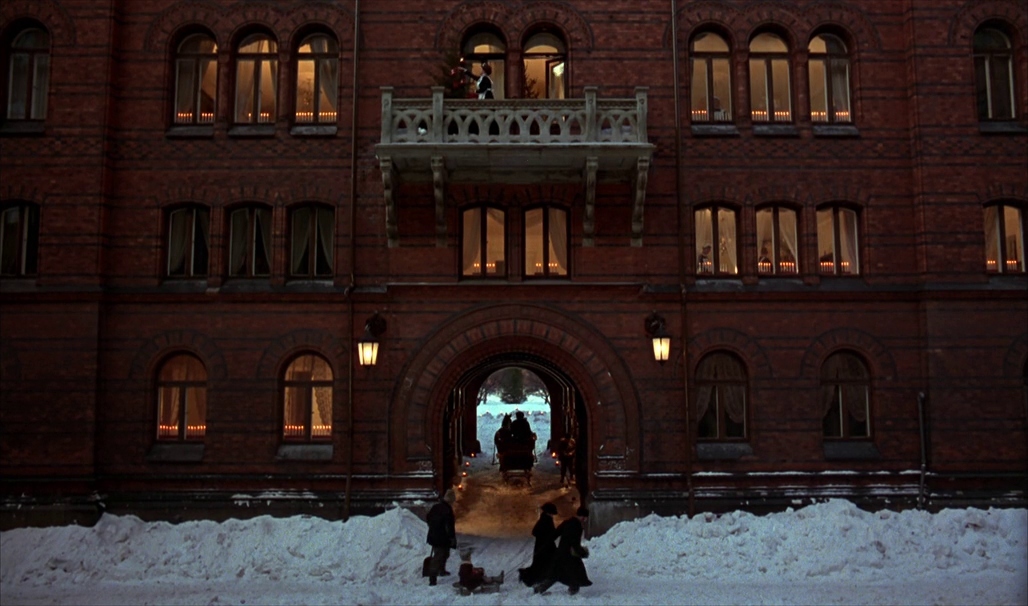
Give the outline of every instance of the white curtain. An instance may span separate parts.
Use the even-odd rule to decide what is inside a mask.
[[[336,121],[339,78],[339,65],[337,57],[326,58],[318,60],[321,100],[318,119],[319,122],[332,122]],[[336,45],[334,41],[326,37],[319,37],[311,42],[312,50],[316,53],[336,52]]]
[[[245,275],[246,265],[247,237],[249,232],[249,209],[238,209],[232,212],[230,223],[229,263],[230,275],[236,276]]]
[[[473,208],[463,211],[463,252],[462,257],[463,275],[476,275],[481,273],[481,268],[474,265],[481,262],[481,208]]]
[[[567,214],[564,210],[550,208],[549,215],[550,240],[551,244],[550,255],[551,262],[555,261],[557,264],[556,268],[551,269],[551,273],[559,275],[568,275],[567,218]]]
[[[526,275],[542,275],[545,269],[543,265],[544,261],[543,248],[545,240],[543,230],[543,208],[530,209],[525,214],[525,264],[524,271]]]
[[[855,274],[859,273],[857,212],[848,209],[840,208],[838,213],[839,221],[840,248],[841,264],[840,273],[849,274]]]
[[[488,208],[486,226],[487,230],[486,239],[486,255],[487,273],[495,273],[500,274],[504,273],[505,243],[505,226],[504,211],[496,208]]]
[[[1013,206],[1003,206],[1005,232],[1004,236],[1005,242],[1005,264],[1004,271],[1024,271],[1024,234],[1022,230],[1022,210]]]
[[[985,238],[987,270],[994,271],[998,271],[1002,269],[999,265],[1000,259],[999,234],[1000,226],[998,208],[997,206],[989,206],[984,208],[984,216]]]
[[[835,397],[837,392],[841,400],[842,408],[853,418],[861,423],[867,419],[869,373],[863,362],[856,355],[842,352],[831,355],[824,363],[821,372],[825,414],[837,403]]]
[[[695,230],[695,250],[697,262],[697,273],[711,273],[713,254],[712,250],[706,255],[707,259],[703,259],[704,255],[703,250],[706,247],[712,247],[713,239],[712,216],[712,212],[710,208],[695,210],[694,216]]]
[[[168,276],[181,276],[186,274],[186,254],[188,247],[191,230],[190,211],[186,209],[179,209],[172,212],[169,217],[168,244]]]
[[[711,393],[716,389],[719,393],[718,402],[725,407],[726,412],[731,420],[737,423],[743,423],[745,419],[745,409],[746,375],[745,370],[737,359],[727,353],[713,353],[704,358],[697,370],[697,387],[696,411],[697,419],[703,419],[711,400]]]
[[[830,64],[831,68],[831,79],[833,108],[836,121],[843,122],[851,122],[852,118],[850,109],[849,86],[849,59],[833,59]]]
[[[819,271],[823,273],[834,273],[835,252],[834,229],[833,208],[831,208],[817,210],[817,228]]]
[[[773,258],[775,249],[773,223],[773,208],[765,208],[757,211],[756,215],[757,249],[758,271],[762,273],[767,273],[773,270]]]
[[[255,61],[247,59],[237,60],[236,79],[236,100],[235,104],[236,112],[235,123],[247,123],[256,121],[253,117],[254,109],[254,82],[256,66]]]
[[[734,274],[738,273],[738,265],[737,261],[738,247],[736,237],[736,214],[733,210],[721,208],[718,211],[719,251],[719,272]]]
[[[317,223],[318,233],[318,251],[319,255],[317,260],[316,271],[316,275],[331,275],[334,264],[333,246],[334,224],[334,216],[332,211],[324,208],[318,208],[316,211],[318,219]]]
[[[312,223],[311,208],[300,208],[293,211],[292,228],[291,266],[293,275],[308,275],[310,271],[309,262],[311,221]]]
[[[783,273],[798,273],[798,242],[797,217],[795,211],[787,208],[779,208],[779,231],[778,256],[777,260],[779,270]]]
[[[256,224],[255,228],[254,275],[266,275],[270,274],[270,260],[271,232],[271,222],[270,211],[265,208],[257,208],[255,211],[255,218]]]

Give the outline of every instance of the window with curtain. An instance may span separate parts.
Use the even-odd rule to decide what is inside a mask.
[[[524,214],[525,251],[524,270],[526,278],[538,277],[547,278],[565,277],[569,275],[569,256],[568,252],[569,230],[566,209],[554,207],[542,207],[526,210]]]
[[[798,254],[797,212],[790,208],[776,205],[758,209],[756,213],[757,257],[757,269],[759,274],[782,275],[796,275],[799,269]]]
[[[462,223],[461,276],[468,278],[497,278],[506,276],[505,257],[505,213],[502,209],[486,206],[477,206],[465,209],[462,213]]]
[[[745,439],[747,435],[746,416],[747,375],[744,365],[735,355],[725,352],[714,352],[704,357],[697,366],[696,381],[695,415],[698,422],[697,437],[702,440],[731,440]]]
[[[29,276],[37,274],[38,258],[39,224],[39,209],[37,205],[26,202],[19,202],[0,207],[0,276]]]
[[[727,42],[722,36],[711,32],[703,32],[696,35],[690,44],[691,58],[691,116],[693,122],[731,122],[733,118],[732,109],[732,74],[730,50]]]
[[[209,209],[198,206],[189,206],[171,210],[168,214],[167,224],[166,269],[168,277],[177,278],[205,277],[208,273],[209,251]]]
[[[285,371],[282,382],[283,420],[283,439],[287,441],[330,441],[332,437],[333,407],[333,372],[327,361],[319,355],[309,353],[300,355],[291,361]]]
[[[269,276],[271,271],[271,222],[272,210],[264,206],[250,206],[236,209],[231,212],[229,220],[229,248],[228,255],[229,267],[228,275],[232,277],[260,277]]]
[[[824,437],[836,439],[870,438],[870,374],[863,360],[855,354],[847,352],[838,352],[829,356],[822,365],[821,374],[821,399],[823,414]]]
[[[719,206],[711,206],[698,209],[694,212],[695,230],[695,241],[697,264],[697,274],[716,275],[731,275],[738,274],[737,214],[735,210]]]
[[[750,95],[751,99],[750,110],[752,121],[760,123],[779,122],[791,122],[791,77],[788,46],[780,36],[772,33],[762,33],[752,39],[749,49]]]
[[[334,212],[330,207],[318,205],[304,205],[292,209],[290,213],[291,236],[290,243],[290,275],[294,277],[319,278],[331,277],[333,273],[334,249]]]
[[[994,27],[981,27],[974,33],[973,42],[977,107],[979,120],[1012,120],[1015,116],[1015,86],[1012,49],[1009,37],[1002,31]]]
[[[277,43],[267,35],[255,34],[244,39],[238,48],[236,59],[235,107],[234,122],[238,124],[257,124],[274,123],[276,119],[278,57]]]
[[[6,119],[11,120],[32,120],[41,121],[46,119],[50,69],[50,36],[43,28],[30,27],[14,36],[7,51],[9,58],[8,71]]]
[[[852,209],[839,206],[832,206],[817,209],[818,271],[824,275],[855,275],[860,274],[858,224],[858,214]]]
[[[216,41],[208,34],[195,34],[187,37],[179,45],[176,56],[175,73],[175,105],[174,124],[212,124],[215,118],[218,66]]]
[[[522,56],[524,69],[523,78],[522,97],[530,99],[564,99],[567,95],[567,56],[565,43],[560,37],[552,33],[541,32],[530,36],[523,46]]]
[[[207,373],[202,362],[192,355],[186,354],[176,354],[169,358],[161,365],[156,382],[157,392],[157,440],[180,441],[202,440],[206,432],[207,386]]]
[[[336,122],[339,80],[339,49],[335,39],[324,34],[315,34],[305,38],[301,43],[298,50],[296,68],[296,89],[295,120],[296,124],[327,124]]]
[[[815,123],[849,123],[853,121],[850,100],[850,60],[846,46],[840,38],[831,34],[818,34],[810,42],[808,48],[809,58],[808,62],[811,121]]]
[[[485,31],[477,31],[468,36],[461,48],[462,50],[461,56],[465,60],[470,71],[472,80],[471,89],[476,90],[475,81],[482,76],[482,63],[488,63],[491,68],[490,78],[492,83],[492,89],[495,99],[505,99],[505,75],[506,45],[503,39],[497,32],[487,30]]]
[[[987,272],[1004,273],[1022,273],[1026,272],[1025,257],[1025,235],[1028,230],[1024,209],[1010,204],[994,204],[985,207],[984,212],[986,267]]]

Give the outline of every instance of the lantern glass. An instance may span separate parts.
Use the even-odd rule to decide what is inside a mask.
[[[377,363],[378,347],[379,345],[377,341],[371,340],[363,340],[358,342],[358,346],[359,364],[362,366],[373,366]]]
[[[662,363],[668,360],[670,349],[670,337],[657,335],[652,338],[654,356],[655,360]]]

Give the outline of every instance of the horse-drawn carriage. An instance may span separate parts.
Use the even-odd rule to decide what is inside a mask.
[[[527,431],[512,430],[506,422],[495,434],[494,439],[495,453],[498,460],[502,479],[506,484],[511,484],[520,479],[524,479],[527,484],[531,485],[532,470],[536,461],[535,445],[536,441],[536,435]],[[519,412],[519,420],[524,417]]]

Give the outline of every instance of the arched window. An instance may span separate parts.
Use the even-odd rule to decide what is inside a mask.
[[[271,275],[271,235],[272,211],[270,207],[254,205],[235,209],[231,212],[229,222],[230,232],[229,236],[228,275],[234,277],[257,277]]]
[[[811,121],[817,123],[852,123],[852,116],[850,100],[850,61],[847,48],[840,38],[831,34],[818,34],[811,40],[808,47],[809,56],[808,60]]]
[[[567,219],[567,210],[557,207],[545,206],[526,210],[524,214],[525,251],[524,270],[526,277],[541,277],[546,278],[565,277],[569,275],[569,227]]]
[[[334,263],[334,213],[332,208],[323,205],[308,204],[292,208],[290,215],[290,276],[295,277],[318,278],[333,276]]]
[[[291,361],[285,371],[282,382],[283,420],[283,439],[289,441],[329,441],[332,437],[333,409],[333,372],[327,361],[317,354],[302,354]]]
[[[758,209],[756,214],[757,232],[757,268],[759,274],[779,274],[790,275],[798,273],[798,253],[797,212],[790,208],[776,205]]]
[[[743,439],[747,437],[746,419],[747,415],[747,375],[744,365],[733,353],[715,352],[704,357],[699,363],[696,373],[696,417],[698,421],[698,438],[702,440],[720,440]]]
[[[235,123],[244,124],[273,123],[276,119],[277,81],[278,69],[278,50],[276,41],[264,34],[254,34],[244,39],[238,47],[236,61]]]
[[[986,206],[984,210],[985,241],[986,245],[986,268],[988,272],[1005,273],[1022,273],[1026,272],[1025,257],[1025,234],[1028,228],[1025,224],[1026,217],[1023,209],[1015,205],[998,203]]]
[[[695,222],[695,243],[697,259],[697,274],[738,274],[737,212],[733,209],[715,205],[697,209],[694,214]]]
[[[176,441],[201,440],[206,433],[207,385],[207,373],[201,361],[192,355],[186,354],[176,354],[166,360],[160,368],[156,385],[157,389],[157,439]]]
[[[818,268],[819,273],[833,275],[855,275],[860,273],[858,216],[856,211],[849,208],[838,206],[830,206],[817,209]]]
[[[505,237],[505,214],[502,209],[485,206],[476,206],[464,210],[462,214],[462,277],[502,277],[506,276],[505,257],[506,244]]]
[[[167,267],[167,277],[180,278],[202,277],[208,274],[209,250],[209,210],[204,207],[194,205],[171,210],[167,215],[166,249]]]
[[[49,84],[50,38],[49,34],[41,28],[31,27],[15,35],[8,50],[9,56],[6,117],[10,120],[45,120],[47,111],[47,101]]]
[[[725,39],[716,33],[708,32],[701,32],[694,37],[690,45],[691,55],[691,116],[693,122],[732,122],[732,75],[730,49]]]
[[[25,201],[3,206],[0,212],[0,276],[30,276],[37,274],[37,267],[39,232],[39,209],[37,205]]]
[[[299,124],[316,123],[335,123],[337,119],[337,107],[339,80],[339,50],[336,40],[324,34],[314,34],[305,38],[300,44],[297,55],[295,122]]]
[[[772,33],[761,33],[753,38],[750,44],[749,68],[751,101],[750,107],[751,119],[755,122],[788,122],[792,121],[791,108],[791,78],[788,46],[782,38]]]
[[[176,56],[175,102],[174,123],[179,124],[209,124],[215,121],[218,63],[216,42],[211,36],[204,34],[195,34],[187,37],[179,45]]]
[[[821,402],[824,415],[823,424],[825,438],[849,439],[870,437],[870,374],[864,362],[855,354],[846,352],[838,352],[829,356],[822,365],[821,374]]]
[[[467,63],[473,80],[480,78],[483,72],[482,63],[489,64],[491,72],[490,76],[494,98],[499,99],[505,98],[505,68],[506,46],[503,40],[497,33],[490,31],[481,31],[468,37],[462,47],[462,56]],[[470,87],[475,88],[475,84],[473,81]]]
[[[1014,110],[1015,105],[1014,94],[1015,89],[1011,42],[1007,35],[995,27],[982,27],[975,32],[973,40],[978,114],[979,120],[1011,120],[1015,117]]]
[[[523,47],[524,78],[522,90],[522,98],[563,99],[567,96],[567,59],[566,46],[561,38],[551,33],[541,31],[528,38]]]

